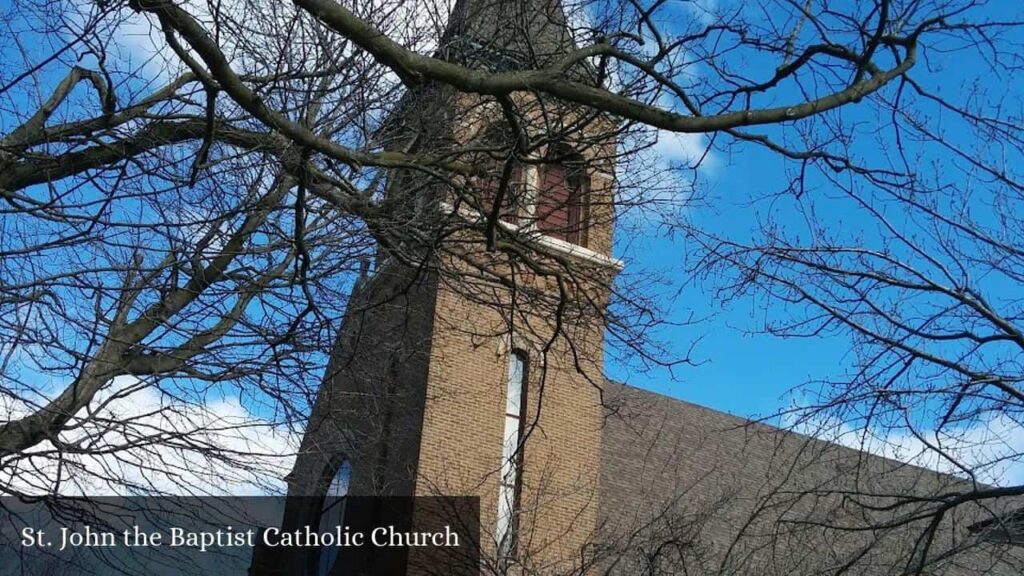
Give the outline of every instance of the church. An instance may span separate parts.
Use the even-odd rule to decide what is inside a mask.
[[[479,497],[480,574],[780,574],[1021,574],[1021,560],[975,528],[979,519],[957,508],[932,527],[920,514],[962,480],[817,440],[613,382],[603,376],[609,286],[623,264],[612,256],[616,175],[616,122],[609,118],[528,96],[500,103],[433,85],[410,90],[379,137],[412,152],[459,146],[478,165],[494,164],[493,176],[468,176],[453,185],[437,185],[429,175],[397,169],[390,175],[385,202],[394,208],[397,221],[427,231],[445,230],[428,254],[422,247],[384,246],[374,266],[358,280],[288,482],[290,504],[285,523],[316,523],[324,497],[468,495]],[[436,53],[452,62],[488,69],[515,70],[561,63],[575,46],[560,3],[549,0],[458,0]],[[345,569],[321,558],[290,558],[276,574],[343,574]],[[607,81],[597,65],[583,60],[563,62],[566,73],[595,82]],[[535,247],[536,255],[500,250],[508,236]],[[508,144],[517,154],[488,154]]]

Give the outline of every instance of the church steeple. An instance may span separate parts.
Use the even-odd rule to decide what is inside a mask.
[[[562,3],[558,0],[457,0],[441,42],[441,55],[449,59],[494,69],[526,69],[544,66],[569,54],[575,47]]]
[[[409,169],[391,173],[385,197],[405,226],[458,222],[425,266],[409,266],[400,258],[386,258],[352,297],[289,482],[289,495],[318,497],[341,485],[354,495],[474,495],[480,498],[480,551],[500,572],[517,563],[524,572],[585,573],[579,555],[598,526],[594,501],[599,473],[601,427],[604,415],[597,382],[603,382],[604,309],[608,282],[622,265],[611,257],[616,126],[612,120],[586,109],[524,91],[509,98],[521,137],[513,155],[505,155],[507,119],[493,97],[460,92],[439,82],[411,89],[380,136],[381,146],[446,151],[483,167],[479,174],[442,181]],[[437,55],[467,66],[494,71],[543,68],[577,49],[560,0],[457,0]],[[564,288],[548,275],[526,272],[521,262],[487,248],[480,216],[523,245],[536,247],[540,270],[569,265],[572,285]],[[315,497],[289,507],[284,525],[316,524],[325,512]],[[306,560],[298,557],[281,560],[295,575]],[[580,62],[571,73],[587,74],[587,63]],[[508,165],[511,176],[494,179]]]

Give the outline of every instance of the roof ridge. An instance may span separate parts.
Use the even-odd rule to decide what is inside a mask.
[[[937,470],[854,447],[805,433],[796,431],[742,416],[737,415],[654,391],[605,378],[605,382],[622,388],[628,391],[643,394],[656,400],[667,401],[674,404],[686,406],[719,416],[723,416],[741,423],[736,428],[753,426],[762,428],[764,432],[773,433],[780,433],[792,438],[802,439],[829,447],[837,448],[841,451],[854,453],[860,456],[865,456],[892,464],[901,469],[908,469],[935,474],[939,476],[963,482],[967,480],[954,474]]]

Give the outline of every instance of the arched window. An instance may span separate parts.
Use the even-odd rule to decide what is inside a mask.
[[[507,564],[515,554],[517,521],[522,463],[522,451],[521,442],[523,430],[523,416],[525,407],[526,375],[526,355],[515,350],[509,357],[504,425],[504,436],[496,532],[496,539],[499,563]]]
[[[334,530],[334,526],[343,526],[345,517],[346,499],[350,488],[352,469],[349,459],[344,459],[337,468],[325,495],[320,515],[319,529],[321,533]],[[339,548],[334,546],[320,548],[317,576],[327,576],[331,571],[338,557]]]
[[[543,164],[540,168],[537,198],[535,212],[537,228],[546,235],[580,245],[585,245],[585,214],[588,180],[583,159],[577,155],[570,153],[558,153],[550,163]]]

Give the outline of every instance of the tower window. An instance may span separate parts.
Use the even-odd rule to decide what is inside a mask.
[[[349,459],[344,459],[338,467],[327,489],[320,515],[319,527],[321,533],[331,531],[337,526],[342,526],[345,518],[346,500],[351,483],[352,467]],[[316,572],[318,576],[325,576],[330,574],[337,560],[339,548],[334,545],[321,548]]]
[[[523,200],[522,170],[520,166],[514,167],[499,209],[499,219],[514,225],[518,223],[518,213]],[[485,216],[489,216],[493,210],[494,204],[500,191],[501,174],[499,166],[499,173],[493,175],[480,183],[480,193],[481,209]]]
[[[526,374],[526,355],[518,351],[510,354],[509,360],[504,425],[504,435],[496,532],[497,549],[499,562],[506,563],[515,555],[517,518],[519,505],[518,499],[521,479],[522,457],[521,444]]]
[[[547,235],[579,245],[585,244],[584,212],[586,196],[586,181],[584,167],[582,161],[573,161],[545,164],[540,169],[539,187],[536,208],[537,228]]]
[[[487,168],[487,175],[477,180],[476,184],[478,201],[483,214],[489,216],[492,212],[499,193],[503,173],[515,145],[515,135],[506,124],[488,126],[479,141],[479,145],[486,151],[476,156],[473,161]],[[501,220],[513,224],[517,223],[522,202],[523,182],[523,167],[513,160],[511,172],[498,214]]]

